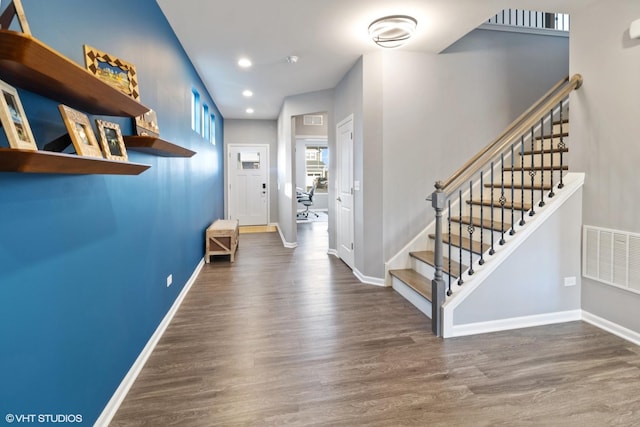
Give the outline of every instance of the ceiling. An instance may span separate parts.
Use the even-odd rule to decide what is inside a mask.
[[[156,0],[212,96],[225,119],[276,119],[285,97],[335,87],[360,56],[381,49],[368,38],[367,28],[372,21],[385,15],[402,14],[413,16],[418,22],[417,33],[401,50],[436,53],[440,52],[496,13],[507,7],[555,12],[571,13],[597,0],[328,0]],[[254,65],[248,69],[241,69],[236,62],[242,57],[250,58]],[[287,63],[286,56],[297,55],[300,60],[294,64]],[[247,88],[255,94],[247,99],[241,94]],[[253,115],[246,112],[248,107],[255,109]]]

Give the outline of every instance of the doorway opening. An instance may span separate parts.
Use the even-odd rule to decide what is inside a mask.
[[[329,171],[330,163],[330,157],[328,139],[327,112],[322,112],[302,115],[294,117],[294,132],[296,144],[295,155],[295,182],[297,203],[296,208],[296,218],[298,233],[307,233],[311,230],[320,230],[326,231],[327,240],[323,242],[324,250],[328,249],[329,193],[330,179]]]

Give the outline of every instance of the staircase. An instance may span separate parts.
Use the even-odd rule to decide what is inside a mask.
[[[436,212],[436,219],[402,251],[387,263],[388,276],[393,288],[431,318],[433,334],[448,336],[443,330],[443,321],[452,324],[451,319],[443,319],[446,305],[458,298],[461,291],[473,283],[473,289],[479,288],[487,275],[480,274],[490,259],[492,270],[507,259],[505,248],[531,236],[526,230],[549,217],[538,213],[566,200],[568,196],[560,197],[566,183],[568,167],[568,116],[569,94],[581,86],[581,76],[576,76],[562,80],[505,130],[501,135],[444,182],[437,182],[431,200]]]

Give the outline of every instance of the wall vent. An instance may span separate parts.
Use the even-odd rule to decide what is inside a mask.
[[[598,281],[640,293],[640,234],[584,225],[583,230],[583,276]]]
[[[303,118],[303,124],[307,126],[322,126],[323,124],[323,116],[321,115],[304,115]]]

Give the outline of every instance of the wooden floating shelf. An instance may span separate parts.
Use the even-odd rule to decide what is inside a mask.
[[[149,109],[135,100],[104,82],[74,62],[50,48],[32,36],[9,30],[0,30],[0,79],[14,86],[28,90],[90,114],[136,117],[146,113]]]
[[[156,137],[144,136],[124,136],[124,141],[127,149],[146,153],[164,157],[191,157],[197,153],[169,142]]]
[[[114,161],[104,159],[78,156],[73,154],[59,153],[44,151],[34,151],[5,148],[0,148],[0,172],[46,173],[51,174],[105,174],[128,175],[138,175],[148,169],[150,165],[127,162]]]

